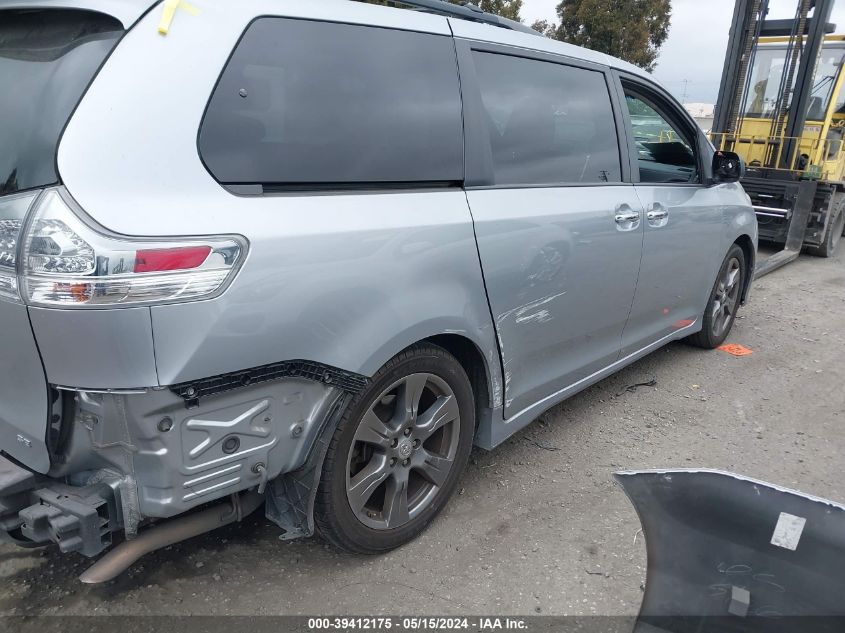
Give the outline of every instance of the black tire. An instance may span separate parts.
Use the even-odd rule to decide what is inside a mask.
[[[845,210],[842,202],[837,207],[837,214],[832,218],[824,237],[822,244],[817,247],[807,247],[805,250],[808,254],[825,258],[833,257],[835,255],[845,229]]]
[[[748,267],[743,249],[734,243],[726,255],[713,286],[702,320],[702,330],[686,339],[690,344],[706,349],[713,349],[723,344],[730,333],[736,319],[736,312],[739,307],[748,272]],[[716,314],[729,303],[725,301],[725,279],[734,266],[738,266],[738,276],[731,290],[735,290],[736,294],[731,293],[732,307],[724,322],[720,322]]]
[[[452,495],[471,452],[475,427],[475,411],[472,387],[465,371],[458,361],[444,349],[430,344],[420,344],[407,349],[389,361],[374,377],[369,387],[352,401],[344,413],[332,437],[323,466],[315,506],[315,525],[319,534],[337,548],[357,554],[378,554],[398,547],[417,537],[441,511]],[[394,479],[384,479],[370,494],[378,506],[379,488],[384,498],[382,510],[369,510],[367,505],[353,511],[352,504],[355,476],[349,474],[360,464],[361,452],[371,451],[357,475],[361,474],[380,458],[380,468],[388,469],[383,458],[393,455],[388,461],[394,462],[398,451],[408,449],[409,439],[413,442],[414,455],[391,466],[391,478],[408,462],[405,486],[405,509],[410,508],[412,481],[420,480],[416,497],[429,490],[421,497],[427,504],[409,513],[407,522],[391,526],[387,498],[396,494]],[[428,410],[449,398],[449,390],[454,398],[449,405],[457,415],[457,431],[449,421],[425,439],[414,430],[412,435],[403,438],[402,426],[407,431],[428,414]],[[448,446],[451,466],[436,471],[443,479],[438,486],[430,482],[424,470],[417,471],[413,459],[422,456],[427,469],[428,457],[439,453],[429,447],[428,441],[439,439],[439,446]],[[407,385],[421,376],[425,382],[412,423],[393,423],[406,410],[402,403],[414,399],[404,394],[412,390]],[[386,441],[393,443],[401,439],[401,444],[373,445],[368,443],[373,436],[367,432],[376,413],[389,432],[394,433],[394,425],[399,427],[399,433]],[[384,394],[397,384],[396,391]]]

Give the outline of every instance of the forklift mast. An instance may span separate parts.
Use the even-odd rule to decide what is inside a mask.
[[[722,147],[727,139],[737,132],[743,98],[747,93],[751,78],[750,68],[756,43],[759,39],[763,20],[768,11],[768,0],[736,0],[721,81],[714,113],[714,121],[712,131],[713,142],[718,147]]]
[[[769,0],[736,0],[711,137],[717,148],[736,152],[745,157],[749,168],[742,183],[752,200],[760,225],[760,239],[786,243],[784,250],[760,265],[756,275],[761,276],[797,258],[803,247],[822,256],[831,256],[842,230],[845,202],[842,184],[843,147],[841,126],[833,122],[841,64],[837,67],[837,76],[829,78],[830,96],[819,126],[814,106],[810,126],[807,119],[812,107],[823,101],[813,92],[819,90],[817,71],[827,35],[836,28],[829,23],[834,0],[798,0],[794,20],[768,20]],[[755,64],[758,54],[762,55],[759,66],[762,71],[767,60],[772,74],[763,76]],[[783,55],[776,73],[773,55],[775,50]],[[831,231],[837,232],[836,241],[826,240]]]
[[[765,20],[770,0],[736,0],[733,19],[716,107],[712,135],[717,146],[730,142],[738,132],[744,113],[744,108],[751,92],[751,71],[761,38],[787,35],[786,66],[778,89],[770,136],[774,140],[783,138],[783,149],[777,153],[779,161],[766,167],[789,169],[796,163],[797,139],[803,136],[817,64],[826,33],[833,31],[833,26],[828,24],[835,0],[799,0],[795,20]],[[814,16],[808,17],[812,8]]]

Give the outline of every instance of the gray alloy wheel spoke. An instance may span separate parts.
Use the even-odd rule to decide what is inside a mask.
[[[723,330],[724,320],[724,312],[725,304],[718,300],[714,309],[713,331],[717,336],[721,335]]]
[[[374,455],[368,464],[350,480],[347,493],[352,509],[357,513],[361,512],[377,488],[389,477],[390,473],[387,458],[383,455]]]
[[[720,332],[724,332],[727,328],[731,318],[730,313],[730,301],[725,301],[721,321]]]
[[[717,299],[714,304],[712,315],[714,322],[717,321],[722,310],[722,302]]]
[[[726,292],[732,290],[736,284],[738,279],[740,270],[738,265],[735,264],[735,267],[732,267],[728,272],[726,279]]]
[[[382,511],[386,525],[388,529],[398,527],[407,523],[410,519],[408,493],[408,481],[407,477],[392,477],[389,481],[386,488],[384,506]]]
[[[416,427],[417,437],[424,441],[430,437],[441,427],[457,419],[460,414],[456,398],[452,395],[440,397],[424,412],[418,416]]]
[[[424,478],[432,484],[439,487],[444,484],[451,470],[453,463],[452,459],[442,457],[421,449],[419,453],[420,455],[415,465],[415,470],[421,474]]]
[[[428,380],[427,375],[423,374],[413,374],[405,379],[397,397],[396,411],[396,415],[399,419],[400,423],[405,423],[415,421],[417,416],[420,400]]]
[[[371,408],[365,414],[355,435],[355,440],[370,444],[384,448],[390,446],[392,439],[392,432]]]

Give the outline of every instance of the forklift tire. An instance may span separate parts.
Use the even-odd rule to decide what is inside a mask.
[[[841,203],[838,207],[838,213],[831,221],[825,234],[822,244],[816,247],[806,247],[806,253],[819,257],[828,258],[834,256],[845,229],[845,210]]]

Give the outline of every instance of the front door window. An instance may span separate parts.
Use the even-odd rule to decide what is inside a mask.
[[[695,183],[700,182],[693,142],[689,141],[686,134],[648,100],[626,90],[626,101],[630,115],[636,146],[640,178],[640,182],[653,183]]]

